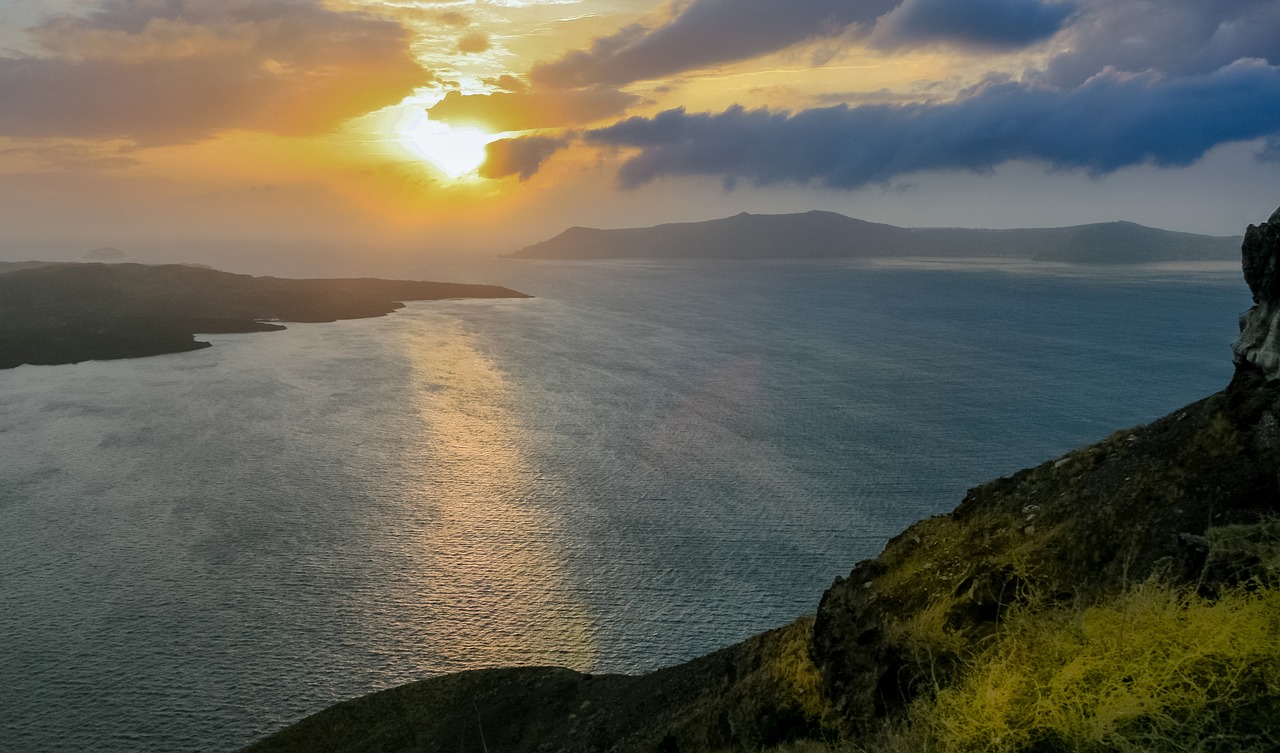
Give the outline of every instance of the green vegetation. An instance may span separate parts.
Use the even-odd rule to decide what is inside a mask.
[[[1207,535],[1210,552],[1208,567],[1221,572],[1221,576],[1231,582],[1239,582],[1265,587],[1280,587],[1280,517],[1268,517],[1255,524],[1248,525],[1240,524],[1216,527],[1208,530]]]
[[[1280,639],[1280,590],[1269,588],[1254,590],[1234,589],[1213,601],[1152,582],[1134,589],[1111,602],[1079,611],[1053,610],[1038,614],[1015,608],[999,638],[970,658],[969,670],[957,684],[913,705],[908,714],[907,736],[916,750],[959,751],[1271,751],[1280,742]]]
[[[1229,579],[1206,595],[1158,576],[1088,607],[1046,607],[1035,594],[1022,594],[1006,609],[997,631],[982,642],[969,643],[947,626],[942,601],[894,627],[893,641],[909,650],[920,664],[943,655],[955,669],[952,683],[936,680],[932,691],[915,699],[900,722],[859,749],[887,753],[912,751],[1024,753],[1165,752],[1205,753],[1280,750],[1280,548],[1280,519],[1269,518],[1255,524],[1211,528],[1209,568],[1227,574]]]
[[[763,671],[768,680],[764,684],[768,691],[755,702],[765,708],[772,708],[774,717],[789,722],[783,725],[762,725],[766,741],[801,737],[821,737],[834,740],[838,734],[838,717],[830,702],[824,694],[822,677],[812,660],[809,649],[812,635],[813,617],[804,617],[792,626],[778,633],[777,638],[765,651]]]

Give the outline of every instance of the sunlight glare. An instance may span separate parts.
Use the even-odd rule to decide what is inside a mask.
[[[473,127],[453,128],[443,123],[431,121],[424,112],[411,117],[400,127],[398,138],[402,146],[417,158],[428,161],[452,179],[457,179],[476,171],[486,158],[485,146],[497,137]]]
[[[592,613],[575,582],[566,551],[570,522],[554,513],[554,484],[547,486],[521,451],[525,433],[514,404],[513,388],[502,371],[478,349],[472,337],[458,324],[439,318],[424,319],[432,328],[413,334],[405,351],[414,372],[414,400],[422,425],[420,445],[406,444],[406,458],[412,474],[410,505],[398,518],[402,554],[409,559],[396,586],[406,588],[401,601],[416,605],[432,617],[430,629],[457,669],[516,664],[559,664],[584,672],[597,664],[599,652]]]

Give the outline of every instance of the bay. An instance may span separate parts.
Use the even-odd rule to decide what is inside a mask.
[[[1238,270],[1217,267],[1086,269],[994,263],[526,263],[498,261],[411,270],[414,277],[503,284],[537,296],[530,300],[418,302],[386,318],[305,325],[270,334],[210,336],[214,348],[175,356],[0,371],[0,749],[19,751],[228,751],[339,700],[451,670],[514,664],[556,664],[593,672],[639,672],[685,660],[814,611],[824,588],[913,521],[954,508],[969,487],[1161,415],[1226,386],[1236,315],[1250,304]]]

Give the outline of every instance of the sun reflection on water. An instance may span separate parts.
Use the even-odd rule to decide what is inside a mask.
[[[447,669],[520,664],[554,664],[579,669],[591,669],[597,658],[592,617],[578,597],[564,567],[562,521],[538,505],[531,482],[537,473],[524,461],[518,446],[519,425],[510,408],[511,390],[502,373],[476,349],[462,328],[440,321],[412,340],[409,355],[414,371],[416,406],[422,425],[421,441],[414,447],[412,461],[422,466],[422,489],[413,497],[420,510],[421,529],[410,539],[421,580],[416,597],[426,601],[419,607],[430,616],[432,641],[447,657]]]

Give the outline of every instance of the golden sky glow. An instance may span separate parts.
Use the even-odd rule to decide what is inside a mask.
[[[1130,0],[681,0],[120,0],[39,0],[0,10],[0,250],[6,259],[54,249],[130,244],[149,253],[193,240],[210,246],[331,243],[411,252],[505,252],[576,225],[644,225],[734,214],[820,208],[903,225],[1030,226],[1122,219],[1199,232],[1235,233],[1242,217],[1268,213],[1280,175],[1279,17],[1267,3],[1168,2],[1154,23],[1147,3]]]

